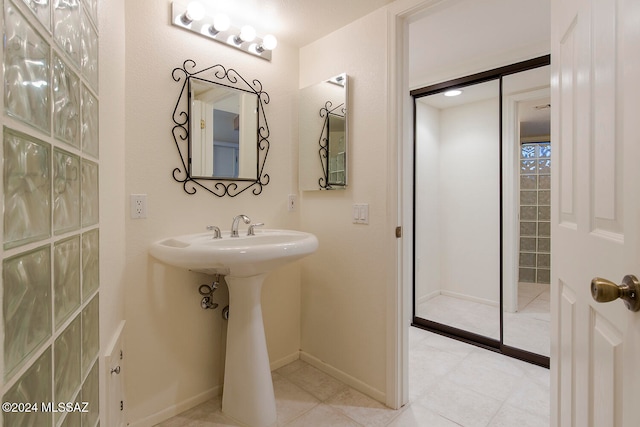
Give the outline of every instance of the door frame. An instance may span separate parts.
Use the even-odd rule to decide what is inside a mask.
[[[396,239],[396,256],[393,264],[395,268],[389,276],[389,285],[387,289],[387,317],[386,386],[385,390],[387,407],[396,409],[406,404],[409,398],[408,381],[408,337],[413,311],[412,293],[413,277],[413,243],[411,238],[405,236],[413,236],[413,163],[412,148],[413,142],[412,103],[408,75],[409,52],[408,47],[408,26],[411,21],[454,5],[463,0],[397,0],[387,6],[387,106],[387,137],[388,141],[387,158],[387,189],[388,199],[390,203],[387,227],[396,229],[396,237],[400,229],[400,235],[405,237]]]

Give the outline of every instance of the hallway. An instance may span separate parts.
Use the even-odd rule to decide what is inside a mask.
[[[273,375],[279,426],[337,426],[452,427],[498,427],[544,427],[549,425],[549,370],[419,329],[411,327],[409,371],[410,403],[397,412],[390,409],[300,360],[291,363],[275,371]],[[237,425],[220,413],[221,397],[217,397],[158,425],[158,427],[228,426]]]

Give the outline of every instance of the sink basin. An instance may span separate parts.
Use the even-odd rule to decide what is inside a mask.
[[[276,268],[314,252],[318,246],[317,238],[312,234],[298,231],[268,229],[256,230],[255,236],[248,236],[230,237],[230,232],[222,232],[222,239],[212,239],[213,232],[193,234],[163,239],[152,244],[150,250],[152,256],[167,264],[203,273],[227,275],[237,277],[244,277],[266,273]]]
[[[213,239],[213,232],[186,235],[163,239],[152,244],[150,248],[151,255],[166,264],[204,273],[224,275],[229,291],[229,311],[222,406],[222,412],[242,424],[251,427],[271,427],[277,424],[276,406],[261,310],[261,290],[265,277],[273,269],[313,253],[318,248],[318,240],[313,234],[288,230],[268,230],[258,230],[254,236],[230,237],[230,232],[222,232],[222,239]]]

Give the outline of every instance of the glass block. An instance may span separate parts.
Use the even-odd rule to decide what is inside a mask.
[[[538,238],[537,241],[537,248],[538,252],[550,252],[550,239],[548,238]]]
[[[40,405],[40,402],[53,402],[51,378],[52,378],[51,351],[49,347],[10,389],[3,395],[3,402],[34,402]],[[39,410],[35,412],[3,412],[3,422],[4,426],[52,426],[52,412],[44,412]]]
[[[49,135],[51,127],[49,85],[50,50],[49,46],[14,5],[6,0],[5,15],[4,76],[5,94],[4,98],[7,114],[19,119]]]
[[[522,144],[521,149],[521,158],[532,158],[536,156],[536,148],[534,144]]]
[[[520,204],[523,205],[536,205],[537,203],[537,192],[535,191],[521,191],[520,194]]]
[[[55,243],[54,248],[54,316],[56,328],[60,326],[80,305],[81,300],[80,287],[80,236],[78,235]]]
[[[99,114],[98,101],[84,85],[82,91],[82,127],[81,131],[82,137],[82,148],[83,152],[97,158],[99,157]]]
[[[539,189],[550,189],[551,187],[551,179],[549,175],[545,175],[547,176],[540,176],[539,179]]]
[[[97,24],[98,0],[84,0],[84,5],[85,5],[84,9],[88,14],[95,24],[96,22]]]
[[[521,222],[520,225],[520,235],[523,236],[535,236],[537,232],[536,226],[536,222]]]
[[[519,266],[524,267],[535,267],[536,265],[536,254],[534,253],[520,253]]]
[[[551,197],[550,191],[546,190],[542,191],[538,191],[538,203],[541,205],[550,205],[551,200],[550,199],[550,195]]]
[[[78,156],[72,154],[62,150],[54,149],[54,186],[53,217],[54,231],[56,234],[72,230],[78,229],[80,225],[80,160]]]
[[[543,220],[550,220],[550,206],[539,206],[538,209],[538,219]]]
[[[536,251],[536,239],[534,238],[520,238],[520,249],[521,251],[534,252]]]
[[[546,269],[537,269],[537,273],[536,280],[537,283],[550,284],[550,270]]]
[[[83,301],[85,301],[99,288],[99,230],[95,229],[87,232],[82,235],[82,289]]]
[[[538,170],[539,174],[550,174],[551,172],[551,167],[550,163],[551,163],[550,159],[540,159],[542,160],[538,160]]]
[[[520,209],[520,220],[525,221],[535,221],[537,218],[537,212],[538,208],[535,206],[521,206]]]
[[[539,144],[539,149],[538,156],[541,157],[551,157],[551,145],[549,144]]]
[[[86,14],[82,14],[82,41],[81,64],[82,73],[86,78],[92,88],[97,92],[98,90],[98,35],[92,24]]]
[[[54,0],[53,27],[53,33],[54,39],[61,49],[66,53],[73,63],[80,67],[81,43],[81,17],[79,4],[79,0]]]
[[[521,160],[521,174],[531,174],[536,173],[537,166],[535,160]]]
[[[548,254],[538,254],[537,257],[537,267],[544,267],[549,268],[550,266],[550,255]]]
[[[30,242],[48,238],[51,234],[51,174],[50,169],[51,149],[49,144],[19,132],[11,130],[5,127],[3,141],[4,160],[3,164],[4,192],[4,245],[5,249],[18,246]]]
[[[87,305],[82,312],[82,359],[81,364],[82,370],[82,374],[85,375],[98,355],[99,347],[99,298],[97,294]]]
[[[40,347],[51,335],[51,274],[50,247],[49,245],[3,260],[3,307],[4,329],[4,360],[5,378],[10,378],[23,363],[27,357]]]
[[[75,147],[80,148],[80,81],[78,76],[64,62],[60,57],[54,54],[53,63],[54,72],[53,77],[54,129],[54,135],[61,140]]]
[[[88,403],[88,412],[82,412],[82,426],[93,426],[97,423],[99,416],[99,374],[98,370],[99,362],[96,361],[84,382],[81,393],[81,400]]]
[[[535,269],[525,268],[520,268],[519,271],[519,280],[520,282],[524,282],[535,283],[536,277],[536,271]]]
[[[29,8],[42,24],[49,30],[51,29],[51,19],[50,14],[51,6],[49,0],[22,0]]]
[[[96,224],[98,223],[99,213],[98,173],[98,166],[96,163],[83,159],[81,163],[82,167],[82,225],[85,226]]]
[[[54,368],[54,375],[55,397],[57,402],[71,402],[79,389],[81,384],[81,371],[80,367],[81,359],[81,327],[80,316],[77,316],[54,342],[54,355],[55,359]]]
[[[538,177],[535,175],[524,175],[520,177],[520,188],[524,190],[525,189],[537,189],[538,185]]]
[[[538,225],[538,232],[540,236],[550,236],[550,222],[539,222]]]
[[[77,412],[67,412],[64,419],[60,425],[60,427],[81,427],[81,412],[75,411]],[[76,402],[78,402],[78,399],[76,399]]]

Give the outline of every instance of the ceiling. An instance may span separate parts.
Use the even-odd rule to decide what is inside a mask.
[[[254,26],[259,36],[270,34],[275,35],[280,43],[295,47],[302,47],[356,20],[385,5],[395,0],[200,0],[210,13],[217,12],[223,12],[227,14],[236,27],[247,24]],[[180,0],[180,3],[187,3],[187,0]]]

